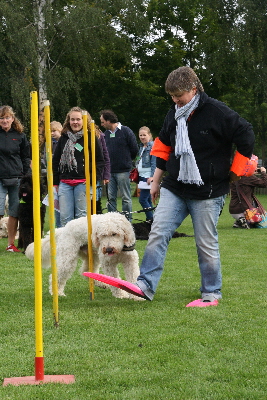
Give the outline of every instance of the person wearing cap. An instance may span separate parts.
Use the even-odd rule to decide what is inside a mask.
[[[226,195],[229,191],[229,181],[239,178],[232,170],[230,174],[232,148],[234,144],[237,150],[245,160],[249,160],[253,152],[254,140],[254,134],[251,124],[242,118],[234,111],[221,102],[208,96],[195,72],[190,67],[180,67],[169,74],[165,83],[165,90],[171,96],[173,103],[165,118],[163,125],[155,141],[151,154],[156,156],[156,168],[151,185],[151,194],[153,202],[159,197],[159,202],[155,212],[150,234],[140,268],[140,274],[137,280],[136,284],[143,294],[144,299],[153,300],[163,270],[165,258],[169,242],[174,232],[189,214],[192,220],[201,279],[201,298],[191,302],[186,306],[196,306],[217,305],[219,300],[222,296],[222,282],[221,265],[218,241],[217,223],[224,204]],[[177,269],[185,267],[180,264],[177,256]]]

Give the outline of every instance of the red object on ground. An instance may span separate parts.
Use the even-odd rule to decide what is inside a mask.
[[[101,274],[88,272],[84,272],[83,275],[88,277],[116,287],[126,291],[130,293],[140,297],[145,298],[144,294],[138,286],[127,281],[109,276]]]
[[[36,380],[34,376],[19,377],[7,378],[4,379],[3,386],[11,385],[15,386],[26,385],[36,385],[50,383],[55,383],[70,384],[75,382],[75,378],[74,375],[44,375],[44,378],[41,380]]]

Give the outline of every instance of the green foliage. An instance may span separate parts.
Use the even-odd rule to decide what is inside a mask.
[[[156,135],[159,131],[170,102],[164,91],[164,85],[167,75],[174,69],[182,65],[188,65],[196,70],[208,95],[226,102],[251,122],[256,134],[256,150],[261,152],[262,160],[266,158],[266,142],[267,122],[266,105],[267,56],[266,41],[267,29],[266,2],[259,0],[194,0],[190,2],[182,0],[116,0],[112,1],[104,0],[37,0],[0,0],[0,104],[11,104],[28,130],[29,126],[29,93],[33,90],[40,91],[42,85],[51,105],[52,118],[63,121],[69,108],[78,104],[98,117],[98,111],[106,107],[114,109],[122,122],[136,131],[143,124],[148,125]],[[43,2],[44,6],[38,15],[37,6]],[[44,30],[36,24],[44,19]]]
[[[262,400],[266,398],[266,337],[265,320],[266,298],[264,294],[266,275],[265,256],[261,248],[266,232],[260,229],[246,230],[232,228],[233,220],[228,211],[229,197],[219,221],[218,228],[223,272],[223,298],[217,307],[197,308],[186,308],[185,304],[199,297],[199,274],[194,237],[172,239],[169,246],[162,278],[153,302],[115,299],[109,291],[95,287],[95,299],[90,301],[87,281],[80,277],[77,270],[67,284],[65,298],[59,298],[59,328],[54,328],[52,298],[48,292],[48,276],[51,271],[43,270],[43,336],[45,367],[45,375],[75,375],[75,383],[70,385],[60,384],[49,384],[33,386],[9,386],[0,388],[0,399],[5,400],[11,399],[76,400],[90,399],[105,400],[142,400],[146,399],[161,400]],[[33,263],[22,254],[5,252],[6,239],[0,239],[1,262],[1,317],[0,332],[2,340],[0,344],[1,358],[0,372],[2,383],[5,378],[13,377],[34,376],[35,339],[34,316],[34,278]],[[191,221],[188,217],[178,231],[193,235]],[[145,241],[137,241],[137,248],[140,258],[144,255]],[[133,198],[134,210],[139,210],[138,198]],[[267,209],[266,196],[261,195],[260,200]]]
[[[69,107],[81,103],[81,84],[86,81],[89,86],[96,71],[102,68],[111,68],[115,71],[130,70],[131,56],[131,38],[135,20],[139,22],[136,32],[143,33],[146,28],[142,2],[131,2],[119,1],[110,3],[105,1],[95,3],[89,1],[53,2],[46,0],[40,15],[37,11],[37,1],[33,1],[30,7],[28,3],[19,7],[17,1],[6,2],[0,0],[0,17],[3,23],[0,35],[2,49],[1,56],[1,68],[3,79],[0,85],[1,92],[0,102],[13,105],[21,118],[27,122],[29,115],[24,110],[29,107],[29,94],[31,90],[39,90],[40,83],[43,84],[57,119],[61,119]],[[36,20],[45,20],[44,31],[40,30]],[[44,60],[45,70],[38,64],[38,60]]]

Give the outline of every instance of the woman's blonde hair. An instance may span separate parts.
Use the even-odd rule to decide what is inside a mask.
[[[55,129],[53,130],[59,130],[57,131],[61,132],[63,128],[61,123],[57,121],[52,121],[50,124],[50,128],[51,130]]]
[[[148,135],[149,135],[152,140],[153,140],[153,136],[150,130],[147,126],[142,126],[144,127],[139,128],[139,133],[141,129],[142,130],[146,131]]]
[[[16,118],[15,113],[11,106],[6,105],[4,105],[0,107],[0,118],[2,118],[6,116],[10,116],[14,118],[11,127],[17,131],[17,132],[22,133],[24,129],[23,125],[21,123],[17,117]]]

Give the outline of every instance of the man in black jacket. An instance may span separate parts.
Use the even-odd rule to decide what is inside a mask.
[[[165,87],[166,92],[170,94],[174,102],[166,117],[158,138],[156,138],[151,154],[157,156],[157,167],[154,174],[151,193],[154,203],[157,198],[160,190],[160,199],[154,215],[154,220],[148,242],[140,269],[137,285],[143,293],[145,299],[152,300],[162,273],[168,244],[174,232],[181,224],[184,219],[190,214],[193,224],[201,278],[201,298],[191,303],[187,306],[197,306],[216,305],[222,296],[221,292],[222,280],[217,228],[218,219],[224,205],[225,197],[229,190],[230,174],[229,174],[232,145],[234,144],[241,155],[248,159],[252,156],[254,141],[254,135],[251,125],[223,103],[209,97],[205,92],[199,79],[192,69],[188,67],[181,67],[171,72],[166,80]],[[165,171],[169,172],[160,183]],[[238,178],[232,173],[232,179]]]
[[[104,132],[107,148],[109,153],[111,168],[111,178],[108,187],[108,212],[115,212],[117,209],[117,199],[118,189],[120,190],[122,199],[122,210],[130,221],[131,219],[132,203],[130,182],[129,177],[129,173],[132,168],[132,162],[137,156],[139,149],[136,138],[133,132],[129,127],[121,125],[113,111],[109,110],[102,110],[100,113],[100,117],[101,125],[107,130]]]

